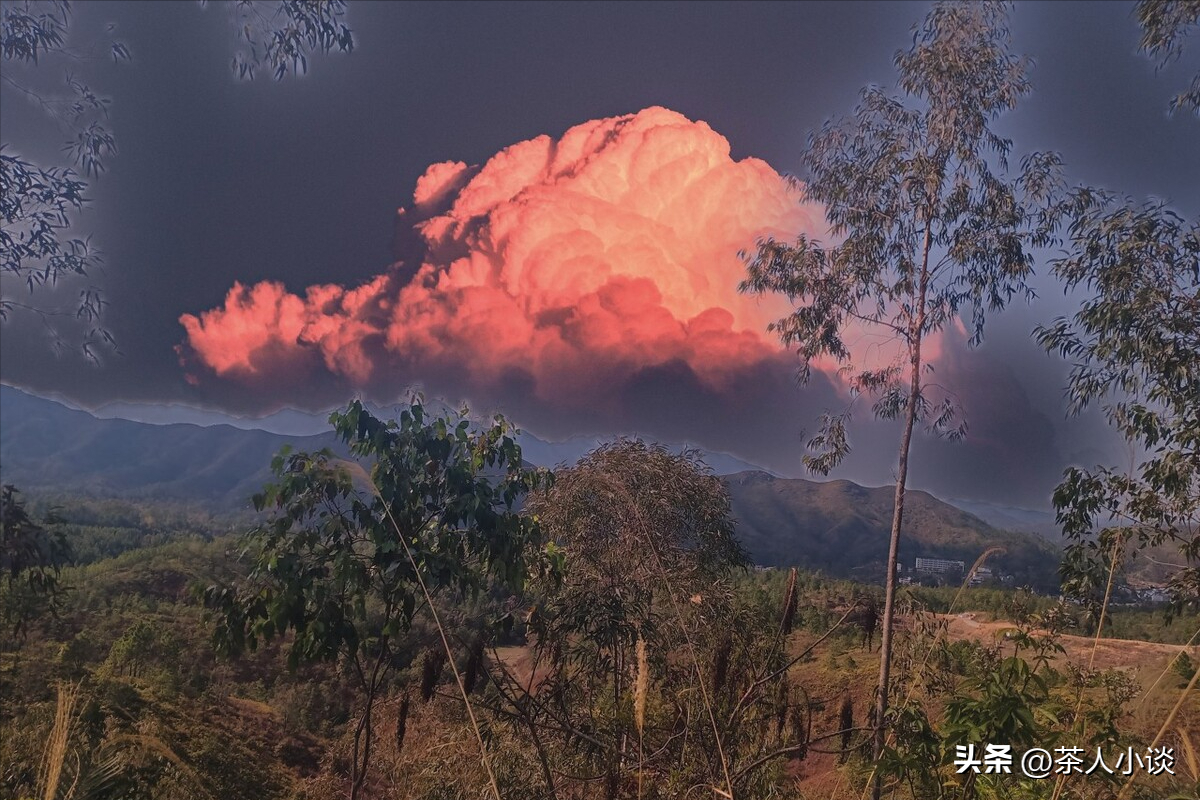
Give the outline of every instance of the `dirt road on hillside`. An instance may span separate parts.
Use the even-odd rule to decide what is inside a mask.
[[[1142,667],[1155,663],[1162,665],[1184,650],[1195,660],[1200,657],[1200,644],[1188,646],[1122,639],[1101,639],[1098,645],[1092,637],[1062,634],[1060,640],[1067,652],[1067,657],[1073,661],[1089,660],[1094,645],[1096,650],[1094,666],[1098,668]],[[1006,632],[1014,629],[1016,625],[1007,621],[988,621],[978,619],[976,612],[965,612],[954,615],[936,615],[949,622],[948,635],[955,639],[972,639],[989,644],[1003,640]]]

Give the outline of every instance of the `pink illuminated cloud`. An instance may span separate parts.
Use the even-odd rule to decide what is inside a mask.
[[[180,350],[191,381],[229,380],[270,393],[284,372],[318,384],[324,379],[383,398],[416,383],[490,404],[520,394],[522,407],[593,413],[597,419],[619,419],[629,414],[647,374],[684,374],[690,391],[720,397],[743,391],[747,375],[764,368],[790,370],[795,364],[765,327],[789,310],[784,299],[742,296],[736,289],[746,270],[737,253],[763,235],[791,239],[802,231],[820,239],[826,227],[819,207],[801,202],[796,190],[761,159],[732,160],[728,141],[709,127],[662,108],[577,125],[558,139],[542,136],[507,147],[479,168],[455,162],[433,164],[416,183],[412,207],[399,217],[418,253],[357,288],[325,283],[294,293],[276,282],[232,286],[222,307],[180,317],[188,338]]]

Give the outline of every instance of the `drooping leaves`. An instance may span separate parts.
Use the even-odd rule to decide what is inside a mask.
[[[1049,207],[1062,183],[1058,157],[1041,152],[1025,157],[1016,171],[1008,168],[1012,142],[996,133],[992,123],[1030,91],[1027,61],[1008,52],[1007,3],[938,3],[915,34],[913,47],[896,55],[899,95],[869,86],[851,117],[830,121],[811,137],[803,160],[808,172],[805,195],[823,204],[829,227],[829,243],[802,236],[793,243],[764,239],[747,255],[748,274],[741,291],[782,293],[793,302],[794,310],[769,328],[800,355],[801,379],[808,379],[813,363],[826,358],[838,363],[852,395],[874,397],[873,414],[883,418],[901,417],[912,398],[918,415],[933,433],[959,439],[967,432],[954,394],[923,378],[923,364],[912,364],[924,339],[968,316],[971,343],[982,341],[987,314],[1001,309],[1015,298],[1032,298],[1033,250],[1052,241],[1057,220]],[[809,470],[826,475],[849,453],[848,411],[824,415],[818,433],[807,442]],[[856,353],[851,342],[866,335],[873,342],[895,342],[895,358],[879,357],[879,347]]]
[[[506,421],[498,417],[490,426],[477,428],[465,417],[430,416],[418,401],[401,411],[399,422],[383,422],[355,400],[346,411],[332,414],[332,424],[357,461],[347,461],[326,450],[315,453],[280,452],[272,464],[277,480],[253,498],[257,508],[271,513],[271,520],[247,534],[244,551],[252,565],[249,582],[239,587],[210,587],[204,594],[218,621],[217,647],[234,654],[292,630],[290,651],[293,662],[353,657],[363,648],[378,649],[408,628],[421,596],[420,582],[433,594],[450,591],[470,596],[493,580],[515,588],[542,568],[540,526],[517,508],[521,497],[547,480],[546,473],[525,467]]]
[[[1170,543],[1178,549],[1188,568],[1178,573],[1173,584],[1177,607],[1200,600],[1197,563],[1200,552],[1200,225],[1187,221],[1160,202],[1141,203],[1100,192],[1079,189],[1066,203],[1071,222],[1065,255],[1052,262],[1067,291],[1078,291],[1085,297],[1079,311],[1070,318],[1060,318],[1036,331],[1036,339],[1047,351],[1059,354],[1071,364],[1067,394],[1072,413],[1095,405],[1140,457],[1132,470],[1106,466],[1069,469],[1053,495],[1060,525],[1071,542],[1064,567],[1065,587],[1081,599],[1102,590],[1109,571],[1114,536],[1123,536],[1137,549]]]

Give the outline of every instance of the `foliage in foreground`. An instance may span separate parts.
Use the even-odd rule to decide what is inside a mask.
[[[1140,204],[1107,194],[1078,190],[1067,201],[1073,206],[1068,251],[1054,262],[1054,271],[1067,288],[1086,293],[1080,312],[1037,330],[1038,341],[1049,351],[1059,353],[1071,363],[1068,392],[1073,413],[1097,404],[1111,426],[1145,459],[1128,470],[1105,467],[1068,469],[1054,496],[1059,522],[1070,542],[1064,567],[1064,590],[1097,606],[1103,602],[1109,575],[1127,550],[1168,545],[1184,566],[1170,582],[1177,610],[1200,606],[1200,405],[1200,261],[1200,225],[1183,219],[1161,203]]]
[[[799,354],[804,379],[816,358],[836,360],[854,398],[869,397],[874,416],[901,422],[883,620],[874,751],[881,754],[889,695],[897,563],[914,426],[920,420],[931,433],[958,440],[967,430],[956,397],[929,374],[928,339],[970,317],[970,343],[982,341],[986,315],[1000,311],[1014,298],[1032,298],[1033,251],[1050,243],[1055,222],[1045,214],[1046,202],[1058,181],[1058,156],[1035,153],[1022,159],[1019,171],[1008,168],[1013,143],[996,132],[995,122],[1031,91],[1027,59],[1011,53],[1006,2],[937,3],[914,33],[912,47],[896,54],[897,93],[868,86],[852,117],[827,123],[808,141],[806,198],[822,203],[835,245],[803,235],[794,242],[761,241],[749,261],[743,291],[782,293],[795,310],[769,327]],[[838,414],[826,413],[803,461],[810,470],[827,475],[850,451],[849,408]],[[865,333],[886,344],[857,353],[850,343]]]
[[[340,461],[331,452],[280,454],[271,465],[279,480],[254,498],[257,509],[271,509],[272,518],[247,536],[245,547],[252,564],[248,580],[239,586],[211,586],[204,592],[204,603],[216,613],[215,644],[220,651],[234,656],[286,635],[289,663],[335,662],[354,675],[363,700],[352,752],[352,798],[362,793],[375,736],[374,710],[402,654],[397,648],[422,606],[435,615],[434,598],[446,590],[470,598],[493,582],[517,591],[538,571],[541,534],[535,518],[518,513],[517,502],[547,478],[542,472],[525,468],[508,424],[498,416],[490,426],[477,431],[463,412],[456,417],[430,417],[419,400],[400,413],[399,421],[380,422],[356,400],[345,412],[331,415],[334,430],[363,464]],[[453,658],[450,643],[443,638],[444,655]]]
[[[347,795],[354,733],[362,703],[355,677],[333,662],[288,667],[285,639],[234,660],[215,658],[203,614],[188,586],[233,583],[246,573],[230,537],[149,545],[90,565],[64,568],[61,581],[70,588],[57,615],[35,619],[18,653],[0,663],[7,689],[0,698],[0,783],[13,798],[38,797],[38,776],[56,713],[56,686],[79,686],[75,722],[64,750],[66,784],[95,760],[120,759],[123,800],[253,797],[268,800],[334,800]],[[860,600],[879,599],[878,590],[802,572],[796,576],[787,683],[792,694],[782,736],[790,738],[793,717],[811,726],[804,759],[788,753],[769,763],[738,796],[858,798],[870,767],[863,755],[877,634],[869,640],[870,615],[857,610],[818,645],[811,647]],[[376,715],[377,741],[366,791],[371,798],[477,798],[489,792],[473,732],[445,661],[430,682],[427,702],[421,695],[426,659],[441,644],[428,609],[422,609],[394,648],[401,654]],[[903,594],[897,672],[923,676],[899,687],[900,706],[919,705],[937,736],[937,780],[955,779],[942,760],[948,735],[946,703],[955,700],[992,707],[979,687],[997,684],[996,658],[1013,655],[1014,639],[961,640],[941,628],[940,618],[920,611],[990,610],[1001,620],[1048,612],[1055,601],[1004,590],[969,590],[956,603],[948,591],[907,586]],[[547,796],[536,746],[523,722],[503,713],[509,677],[529,679],[537,640],[522,621],[533,605],[482,594],[476,602],[438,602],[439,615],[455,648],[456,664],[465,679],[475,641],[488,640],[472,697],[503,798]],[[732,572],[726,580],[729,621],[707,633],[692,626],[709,689],[719,651],[705,647],[725,630],[733,633],[726,687],[763,668],[762,648],[776,636],[788,605],[789,571]],[[693,735],[713,736],[693,711],[703,708],[672,612],[659,608],[661,652],[646,641],[645,741],[669,741],[676,698],[691,705]],[[1122,741],[1146,744],[1185,683],[1181,658],[1148,694],[1162,660],[1149,645],[1121,643],[1121,674],[1138,678],[1143,693],[1114,717]],[[1050,687],[1051,701],[1035,707],[1039,736],[1049,729],[1074,740],[1067,721],[1055,729],[1037,708],[1074,710],[1077,674],[1087,666],[1090,643],[1059,633],[1069,652],[1036,669]],[[598,730],[607,744],[635,733],[637,644],[623,679],[623,702],[595,705]],[[557,770],[568,773],[567,763],[602,764],[619,748],[593,750],[547,725],[538,730]],[[1137,783],[1134,796],[1159,799],[1191,785],[1178,733],[1200,725],[1199,708],[1185,707],[1168,740],[1180,755],[1177,784]],[[775,699],[767,691],[729,749],[747,753],[763,730],[767,747],[775,746],[777,719],[764,720]],[[1116,673],[1098,663],[1084,690],[1084,712],[1098,710]],[[1018,794],[1015,783],[978,787],[978,797],[1051,797],[1053,780]],[[667,762],[656,748],[647,747],[643,796],[667,790],[659,768]],[[618,796],[636,796],[635,747],[627,749]],[[1072,783],[1067,798],[1110,798],[1110,783]],[[712,770],[714,756],[690,740],[682,755],[695,769]],[[496,640],[486,621],[514,611],[512,632]],[[1186,638],[1200,623],[1191,615],[1162,630]],[[912,760],[917,741],[899,737],[891,741],[900,758]],[[899,798],[913,797],[908,778],[888,772]],[[591,723],[591,706],[568,704],[571,718]],[[526,704],[548,702],[550,696],[536,691]],[[561,798],[569,797],[569,780],[559,775]],[[1021,658],[1032,664],[1031,650],[1022,645]],[[586,696],[587,687],[570,686],[575,696]],[[602,797],[602,781],[588,784]],[[568,668],[584,675],[587,663]],[[943,791],[957,799],[952,782]]]
[[[538,797],[677,797],[700,786],[737,796],[770,796],[777,788],[782,762],[805,756],[813,723],[803,688],[789,683],[790,642],[795,616],[795,577],[787,598],[750,604],[736,594],[730,580],[746,561],[734,535],[728,495],[722,482],[691,452],[680,455],[632,439],[603,446],[557,474],[555,484],[533,495],[528,506],[563,552],[564,570],[558,581],[537,587],[542,599],[528,619],[530,665],[525,670],[494,657],[488,667],[493,680],[480,704],[530,743],[542,770]]]

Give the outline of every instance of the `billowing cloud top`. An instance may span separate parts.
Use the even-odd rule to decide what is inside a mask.
[[[505,148],[479,169],[451,162],[432,165],[416,183],[413,208],[400,211],[404,259],[366,284],[351,289],[334,283],[308,287],[301,296],[276,283],[234,284],[221,308],[181,317],[188,342],[179,348],[192,383],[229,379],[261,392],[267,404],[304,402],[292,394],[302,385],[357,390],[386,401],[412,384],[504,409],[519,408],[546,418],[588,420],[587,427],[620,425],[638,417],[635,386],[653,372],[675,376],[655,384],[683,408],[703,394],[723,405],[755,370],[786,361],[765,325],[787,311],[781,299],[740,296],[735,289],[745,270],[737,253],[763,235],[791,238],[802,231],[821,236],[824,217],[763,161],[731,159],[728,141],[705,124],[659,107],[635,114],[587,122],[569,130],[558,140],[543,135]]]

